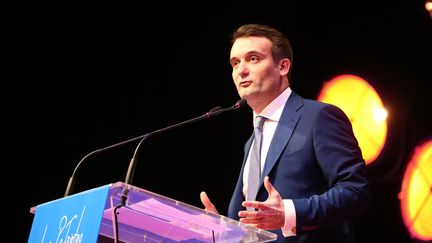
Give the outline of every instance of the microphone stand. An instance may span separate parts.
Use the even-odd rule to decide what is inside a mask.
[[[126,176],[125,181],[126,186],[122,189],[121,199],[120,203],[114,207],[113,211],[114,219],[113,223],[114,231],[114,239],[115,243],[119,242],[118,241],[118,222],[117,217],[118,211],[122,206],[126,205],[127,198],[129,190],[128,186],[132,183],[137,161],[137,155],[140,149],[143,142],[153,135],[161,133],[181,126],[208,118],[220,114],[224,112],[233,110],[238,109],[243,107],[248,103],[243,99],[238,100],[233,106],[226,108],[222,108],[219,106],[212,109],[208,112],[198,117],[194,118],[160,129],[154,131],[142,136],[141,140],[137,146],[131,159]]]
[[[65,197],[69,196],[71,193],[75,184],[75,176],[82,163],[85,161],[91,156],[116,147],[132,142],[137,141],[148,135],[146,134],[131,139],[114,144],[103,148],[98,149],[89,153],[81,159],[75,168],[70,178],[69,179],[67,187],[64,196]]]
[[[116,147],[129,143],[140,140],[139,144],[137,146],[131,159],[125,180],[126,186],[122,191],[120,203],[115,207],[113,211],[114,217],[113,223],[114,233],[114,239],[115,243],[119,242],[118,241],[118,231],[117,210],[126,204],[127,197],[128,191],[128,187],[132,182],[136,166],[137,160],[136,158],[140,148],[144,141],[145,141],[150,137],[156,134],[170,130],[178,127],[214,116],[220,114],[224,112],[233,110],[238,109],[244,107],[247,103],[245,99],[241,99],[232,106],[227,108],[223,108],[219,106],[212,109],[203,115],[180,123],[176,124],[157,130],[151,132],[128,140],[124,141],[105,147],[92,151],[82,158],[76,166],[70,178],[65,192],[64,197],[66,197],[70,195],[75,184],[75,180],[76,174],[81,165],[91,156]]]
[[[157,130],[146,134],[117,143],[109,146],[98,149],[89,153],[82,158],[76,166],[68,182],[65,192],[64,197],[70,196],[75,184],[76,176],[77,172],[82,164],[90,157],[94,155],[110,149],[115,148],[122,145],[140,140],[139,146],[138,146],[130,163],[127,174],[125,182],[127,183],[131,183],[133,174],[135,169],[135,158],[139,148],[142,142],[148,137],[157,133],[165,131],[196,121],[213,116],[228,110],[236,109],[242,107],[246,104],[246,100],[240,100],[232,107],[223,109],[219,106],[215,107],[205,114],[197,118],[167,127],[167,128]]]
[[[131,159],[125,180],[125,184],[131,184],[133,179],[137,161],[137,155],[144,141],[145,141],[152,136],[178,127],[208,118],[215,116],[224,112],[229,111],[240,108],[246,105],[246,100],[241,99],[234,105],[230,107],[226,108],[222,108],[219,106],[212,109],[208,112],[201,116],[184,121],[164,128],[156,130],[145,135],[143,137],[137,146]],[[121,204],[124,206],[127,198],[128,189],[123,190]]]

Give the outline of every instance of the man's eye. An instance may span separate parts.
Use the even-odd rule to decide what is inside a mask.
[[[250,59],[251,62],[257,62],[259,60],[257,56],[251,56]]]

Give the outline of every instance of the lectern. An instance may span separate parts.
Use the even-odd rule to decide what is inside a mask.
[[[122,182],[116,182],[59,199],[41,204],[31,208],[30,212],[35,213],[29,238],[28,243],[71,242],[112,242],[116,231],[120,242],[185,242],[189,243],[196,242],[236,242],[270,242],[278,239],[276,234],[234,220],[221,215],[214,214],[193,206]],[[113,215],[114,209],[120,202],[123,189],[128,189],[128,198],[126,204],[117,210],[117,215]]]

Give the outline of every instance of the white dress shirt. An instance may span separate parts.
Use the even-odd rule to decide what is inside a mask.
[[[282,113],[284,106],[290,95],[292,91],[289,87],[284,91],[274,100],[266,107],[262,111],[260,114],[253,113],[254,118],[259,115],[265,117],[266,119],[263,125],[263,134],[261,152],[261,159],[260,163],[261,167],[261,172],[263,171],[265,160],[266,159],[270,144],[274,134]],[[296,217],[295,208],[293,203],[291,199],[284,199],[285,217],[285,223],[282,228],[282,232],[285,237],[291,236],[295,236],[296,221]],[[249,171],[250,157],[250,149],[246,162],[243,174],[243,193],[246,197],[248,182],[247,176]]]

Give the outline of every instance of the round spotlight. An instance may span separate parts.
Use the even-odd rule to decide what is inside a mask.
[[[429,13],[429,14],[432,18],[432,0],[426,0],[425,4],[425,8]]]
[[[367,165],[375,161],[381,152],[385,144],[387,135],[387,118],[388,114],[378,94],[372,86],[365,80],[355,75],[345,74],[336,77],[325,83],[317,99],[323,102],[333,104],[341,108],[348,116],[352,124],[354,133],[359,143],[364,158]]]
[[[401,211],[404,223],[412,237],[424,241],[428,241],[432,240],[432,159],[432,139],[428,139],[421,143],[416,147],[408,164],[403,178],[401,190],[399,194],[399,198],[401,201]]]

